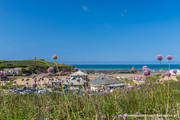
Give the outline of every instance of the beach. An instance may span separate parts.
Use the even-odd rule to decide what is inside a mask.
[[[143,75],[143,71],[142,70],[138,70],[135,72],[133,72],[129,70],[82,70],[80,71],[84,72],[88,74],[88,77],[90,81],[95,79],[101,76],[105,76],[104,75],[109,78],[115,79],[119,78],[123,78],[132,79],[133,82],[134,79],[135,78],[145,79],[147,78]],[[59,75],[53,76],[49,76],[48,78],[48,75],[49,74],[44,73],[42,74],[34,74],[34,75],[27,77],[18,77],[18,79],[16,79],[16,85],[25,85],[29,86],[25,83],[29,82],[27,83],[30,85],[34,83],[34,79],[32,77],[35,75],[36,75],[37,81],[39,87],[44,87],[44,83],[49,83],[47,82],[51,83],[50,82],[49,78],[54,78],[55,80],[58,76]],[[150,72],[152,76],[154,75],[161,74],[161,71],[155,70]],[[70,72],[66,75],[64,75],[60,76],[61,78],[65,78],[70,77],[69,75],[74,72]],[[45,77],[43,81],[38,81],[38,78],[44,77],[42,76],[47,76],[47,77]],[[171,79],[177,81],[176,77],[175,76],[171,76]],[[160,80],[164,81],[162,80],[167,80],[169,79],[167,76],[163,79]],[[22,81],[22,79],[23,78],[30,78],[29,79],[27,82],[26,79],[23,80],[25,81]],[[11,77],[11,79],[14,78],[16,78],[16,75],[15,77]],[[137,83],[135,80],[134,82]],[[165,72],[164,70],[163,72]]]

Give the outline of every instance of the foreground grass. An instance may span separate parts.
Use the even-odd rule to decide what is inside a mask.
[[[119,119],[116,117],[120,114],[122,115],[126,113],[129,114],[135,114],[137,111],[141,114],[166,114],[167,100],[168,96],[167,91],[167,84],[163,85],[159,84],[153,85],[144,85],[135,87],[133,90],[129,90],[129,88],[119,89],[112,93],[107,93],[95,95],[85,95],[87,96],[73,94],[71,93],[66,94],[68,99],[68,104],[70,115],[71,120],[78,119],[82,119],[86,120],[90,119],[102,119],[102,116],[106,116],[106,119],[114,119],[112,118]],[[37,94],[22,94],[24,95],[10,93],[6,95],[2,94],[0,96],[0,119],[26,119],[30,120],[35,118],[39,120],[48,118],[52,120],[57,119],[67,119],[67,116],[64,99],[62,94],[55,92],[51,93]],[[170,96],[168,114],[176,115],[178,109],[177,104],[180,103],[180,82],[170,82]],[[49,106],[50,110],[46,108]],[[134,118],[127,118],[130,119],[136,119]],[[4,103],[5,100],[8,103]],[[170,118],[173,119],[178,119],[176,118]]]

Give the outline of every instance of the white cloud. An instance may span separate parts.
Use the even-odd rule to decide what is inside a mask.
[[[81,6],[84,11],[89,11],[89,8],[88,7],[83,5],[84,6]]]

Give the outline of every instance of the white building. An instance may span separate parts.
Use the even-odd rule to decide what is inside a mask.
[[[68,89],[73,90],[81,88],[86,87],[88,83],[88,75],[85,73],[81,71],[78,71],[70,75],[70,78],[62,78],[63,84],[65,88],[70,88]],[[62,81],[57,79],[51,82],[54,84],[58,84],[56,83],[60,82]],[[70,86],[70,83],[73,83],[73,86]]]
[[[170,72],[172,75],[176,75],[173,73],[174,68],[173,70],[170,70]],[[179,75],[180,75],[180,69],[179,71],[178,69],[176,74]]]
[[[13,68],[15,69],[4,68],[4,72],[3,70],[4,74],[19,74],[20,73],[22,68]]]

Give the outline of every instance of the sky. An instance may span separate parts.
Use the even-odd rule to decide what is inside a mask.
[[[90,64],[105,63],[109,64],[118,63],[122,64],[125,63],[158,63],[156,56],[161,53],[164,57],[164,63],[166,63],[166,55],[172,55],[174,63],[180,64],[180,1],[178,0],[0,0],[0,60],[17,60],[32,59],[35,57],[47,60],[48,61],[52,61],[52,55],[57,54],[59,63],[72,64]]]

